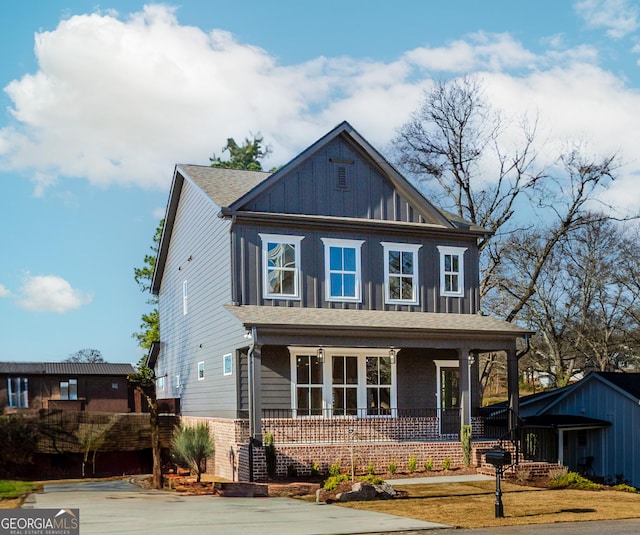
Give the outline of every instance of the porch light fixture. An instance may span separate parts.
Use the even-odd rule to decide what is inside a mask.
[[[324,350],[321,346],[317,351],[317,358],[319,363],[324,363]]]
[[[469,365],[473,365],[475,362],[475,354],[469,351],[468,358]]]
[[[389,356],[391,364],[395,364],[396,360],[396,352],[394,348],[390,348],[389,352]]]

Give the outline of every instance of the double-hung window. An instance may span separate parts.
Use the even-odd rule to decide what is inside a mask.
[[[464,267],[463,256],[467,248],[442,246],[438,246],[440,257],[440,292],[442,296],[463,297],[464,293]]]
[[[66,381],[60,381],[60,400],[78,400],[77,379],[69,379]]]
[[[20,377],[8,377],[8,406],[15,408],[28,408],[28,378]]]
[[[419,291],[418,274],[418,251],[422,245],[404,244],[382,242],[384,253],[385,302],[389,304],[419,304],[418,289]]]
[[[349,240],[322,238],[325,252],[325,296],[328,301],[342,301],[361,302],[361,247],[364,241],[360,240]]]
[[[300,299],[300,247],[303,237],[295,236],[260,234],[262,242],[263,288],[263,298]]]

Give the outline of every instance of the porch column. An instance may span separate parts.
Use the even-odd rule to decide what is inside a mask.
[[[510,411],[508,422],[508,427],[510,431],[515,429],[518,424],[517,417],[519,414],[519,378],[518,359],[515,348],[513,349],[507,350],[507,376],[508,398],[508,404]]]
[[[470,368],[471,364],[470,355],[473,355],[472,351],[468,348],[458,348],[459,366],[459,387],[460,399],[461,421],[461,426],[466,425],[471,425],[471,391]]]
[[[262,414],[261,391],[261,346],[255,344],[250,348],[248,362],[249,388],[249,433],[250,441],[255,445],[260,446],[262,442],[262,437],[261,420]]]

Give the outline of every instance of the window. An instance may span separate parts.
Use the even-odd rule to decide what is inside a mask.
[[[330,414],[334,416],[389,416],[394,414],[396,403],[396,369],[387,349],[324,348],[324,359],[318,359],[316,348],[290,347],[292,382],[292,405],[294,416],[308,416]]]
[[[357,415],[358,403],[358,356],[338,356],[334,355],[332,358],[332,406],[334,415]]]
[[[303,237],[264,234],[260,234],[262,242],[263,286],[263,297],[271,298],[300,299],[300,278],[299,274],[300,264],[300,243]]]
[[[161,376],[156,378],[156,388],[157,392],[164,392],[165,388],[165,376]]]
[[[346,301],[361,302],[361,247],[364,241],[360,240],[345,240],[322,238],[325,250],[325,283],[326,287],[325,296],[328,301]]]
[[[366,381],[367,415],[387,415],[391,414],[392,367],[390,356],[366,356]]]
[[[119,388],[119,384],[116,382],[112,382],[111,387],[114,390],[118,390]]]
[[[393,304],[419,304],[418,293],[419,286],[418,281],[418,251],[422,245],[400,244],[382,242],[384,250],[385,288],[385,302]]]
[[[188,284],[187,280],[183,280],[183,315],[186,315],[188,312]]]
[[[16,377],[8,377],[8,406],[16,408],[28,408],[28,378]]]
[[[296,416],[310,416],[315,415],[320,416],[323,412],[323,364],[314,353],[313,354],[297,355],[295,358],[295,364],[294,377],[296,378],[295,389],[295,405],[294,407]]]
[[[176,377],[176,384],[175,382],[176,389],[180,389],[182,385],[181,382],[181,376],[180,374],[176,374],[175,379]]]
[[[78,400],[77,389],[77,379],[70,379],[67,381],[60,381],[60,400]]]
[[[226,376],[232,375],[233,371],[232,362],[232,354],[225,354],[223,357],[223,375]]]
[[[197,366],[198,366],[197,370],[198,374],[198,380],[203,380],[205,377],[205,365],[204,361],[200,361]]]
[[[467,248],[437,246],[440,253],[440,291],[442,296],[462,297],[464,294],[464,270],[463,255]]]

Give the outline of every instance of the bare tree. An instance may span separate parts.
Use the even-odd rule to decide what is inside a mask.
[[[100,351],[96,349],[85,348],[69,356],[66,360],[66,362],[83,363],[104,363],[106,362],[102,355]]]
[[[538,279],[552,252],[562,238],[583,224],[588,203],[614,179],[617,159],[615,155],[589,158],[579,148],[571,148],[557,158],[558,165],[546,168],[538,164],[538,156],[535,149],[537,121],[510,121],[509,126],[518,125],[519,141],[514,143],[513,128],[507,130],[501,117],[486,101],[480,82],[474,78],[464,78],[446,82],[441,82],[425,93],[422,105],[400,129],[393,143],[398,155],[397,162],[446,208],[474,224],[486,229],[493,239],[480,241],[482,276],[480,283],[480,293],[499,315],[510,321],[514,321],[534,293]],[[528,251],[529,263],[524,277],[520,266],[511,260],[510,249],[530,236],[537,246]]]

